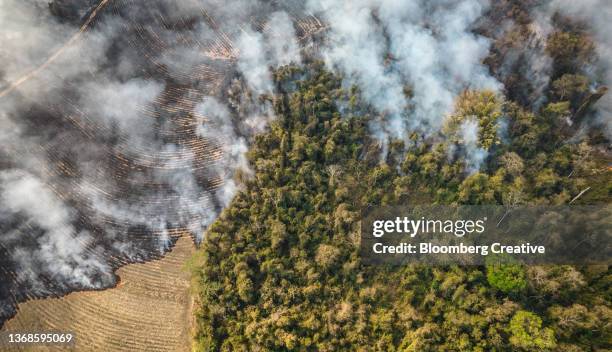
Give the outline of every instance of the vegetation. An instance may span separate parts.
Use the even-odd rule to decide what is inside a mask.
[[[491,287],[495,288],[506,294],[519,293],[525,289],[527,285],[524,268],[517,264],[496,264],[490,263],[487,267],[487,280]]]
[[[415,132],[404,140],[391,140],[385,144],[372,137],[368,127],[383,119],[360,100],[358,88],[343,89],[339,78],[326,71],[319,62],[308,62],[303,68],[285,67],[275,73],[279,94],[271,98],[277,117],[266,133],[257,137],[248,155],[254,175],[238,175],[243,187],[231,204],[210,227],[194,262],[194,285],[197,289],[196,350],[204,351],[600,351],[612,349],[611,271],[606,267],[489,265],[484,267],[433,266],[371,267],[361,264],[358,252],[360,208],[369,205],[388,205],[421,202],[444,204],[567,204],[588,186],[592,189],[575,203],[609,201],[611,191],[606,156],[600,152],[592,135],[580,144],[567,142],[574,129],[567,128],[566,120],[574,118],[589,87],[575,60],[587,60],[592,45],[581,42],[579,33],[552,33],[547,49],[555,61],[555,77],[547,104],[535,112],[520,103],[491,92],[467,91],[457,99],[455,111],[440,134],[433,136]],[[474,118],[479,126],[477,146],[488,155],[477,171],[468,171],[470,156],[460,138],[461,124]]]

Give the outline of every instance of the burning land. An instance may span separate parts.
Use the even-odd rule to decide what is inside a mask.
[[[74,290],[107,288],[115,284],[114,270],[127,263],[152,259],[164,254],[182,231],[189,233],[197,243],[201,241],[204,229],[227,204],[235,191],[233,175],[244,166],[243,155],[251,138],[270,118],[269,101],[259,102],[251,92],[238,66],[248,64],[236,57],[240,43],[235,43],[242,26],[263,26],[265,20],[252,18],[248,8],[226,9],[219,3],[193,12],[195,4],[175,5],[165,1],[149,2],[147,6],[127,1],[55,1],[48,4],[38,1],[9,1],[1,8],[8,44],[1,54],[5,65],[0,88],[2,99],[2,208],[0,216],[2,262],[0,296],[2,321],[14,314],[15,303],[30,298],[61,295]],[[290,31],[296,35],[294,42],[320,29],[305,16],[302,26]],[[285,12],[275,18],[282,25],[291,25],[289,14]],[[281,35],[273,28],[264,32],[272,37]],[[272,4],[263,14],[274,13]]]
[[[59,306],[23,302],[50,297],[65,305],[91,304],[88,291],[112,290],[98,293],[111,307],[113,298],[131,300],[157,291],[177,296],[166,301],[186,318],[195,350],[217,351],[370,350],[525,350],[587,351],[609,349],[611,305],[605,288],[611,278],[609,266],[514,266],[381,268],[364,265],[358,257],[358,216],[363,207],[411,204],[499,204],[511,208],[520,205],[608,204],[610,200],[612,101],[607,90],[612,80],[610,6],[606,1],[527,0],[391,1],[378,0],[240,1],[193,0],[3,0],[0,9],[0,325],[26,328],[38,308],[55,312]],[[194,309],[186,314],[185,281],[176,258],[189,263]],[[176,274],[177,292],[164,288],[163,281]],[[175,344],[184,348],[187,328],[182,328]],[[151,287],[125,299],[140,282]],[[97,336],[84,338],[90,346],[103,346]],[[186,236],[198,247],[194,256],[187,247]],[[128,292],[118,281],[127,272]],[[139,341],[135,349],[147,350],[146,340]],[[19,303],[27,316],[16,315]]]

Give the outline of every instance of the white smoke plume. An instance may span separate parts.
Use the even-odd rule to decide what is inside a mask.
[[[484,148],[480,147],[479,142],[479,126],[478,121],[474,118],[466,118],[459,127],[459,134],[465,156],[466,166],[465,164],[466,171],[470,174],[479,171],[488,153]]]
[[[0,187],[2,200],[0,249],[10,252],[23,280],[41,293],[50,288],[38,278],[43,274],[65,289],[102,287],[113,281],[111,272],[118,264],[105,261],[110,254],[120,256],[119,262],[136,258],[146,259],[150,248],[157,254],[167,250],[175,230],[190,232],[199,242],[206,228],[230,201],[239,186],[234,179],[236,171],[249,169],[244,155],[255,132],[261,132],[274,116],[266,96],[274,92],[271,68],[303,61],[295,19],[313,13],[327,25],[320,54],[329,67],[342,75],[347,86],[357,84],[368,103],[383,116],[371,130],[384,142],[390,137],[403,139],[413,130],[428,136],[438,133],[458,94],[466,89],[502,89],[481,62],[489,53],[490,40],[474,33],[473,26],[489,7],[486,0],[407,0],[309,0],[305,6],[295,0],[287,3],[247,0],[224,2],[201,0],[102,1],[54,0],[49,8],[48,0],[4,0],[0,2],[0,143]],[[469,120],[460,128],[471,171],[478,170],[487,153],[477,146],[478,124]],[[605,16],[573,4],[577,16],[589,16],[600,25],[601,60],[609,60],[609,28]],[[40,238],[28,247],[15,236],[29,227]],[[103,3],[95,22],[87,20]],[[604,0],[587,2],[603,6]]]
[[[49,12],[47,3],[43,1],[21,0],[3,0],[0,4],[0,23],[2,23],[2,31],[0,31],[0,39],[3,44],[0,48],[0,61],[3,65],[2,75],[0,77],[5,83],[14,81],[43,62],[50,51],[56,48],[58,44],[67,41],[72,30],[69,26],[53,21]]]
[[[85,33],[79,37],[79,31],[69,24],[60,22],[50,13],[48,1],[34,0],[3,0],[0,4],[0,22],[2,26],[0,33],[0,61],[2,65],[0,72],[0,98],[14,89],[18,83],[18,92],[33,100],[41,102],[53,100],[53,91],[61,87],[64,80],[70,80],[92,70],[103,63],[104,53],[110,44],[108,40],[119,27],[109,26],[99,31]],[[86,40],[74,40],[85,36]]]
[[[237,42],[237,47],[239,51],[238,68],[245,77],[251,89],[258,94],[271,93],[273,89],[270,67],[275,67],[285,65],[292,63],[299,64],[301,60],[293,22],[285,12],[279,11],[271,14],[269,19],[266,24],[268,31],[264,33],[256,32],[250,29],[243,30]]]
[[[1,187],[0,192],[0,213],[5,220],[7,216],[19,215],[26,218],[26,222],[42,230],[41,234],[35,238],[35,244],[27,243],[35,229],[30,226],[24,226],[2,235],[4,245],[16,244],[11,254],[18,266],[18,280],[21,284],[29,286],[39,292],[46,288],[39,286],[42,275],[53,279],[59,285],[75,286],[81,288],[100,288],[114,283],[114,277],[109,266],[102,261],[103,253],[100,248],[89,248],[93,241],[92,235],[85,231],[79,231],[72,225],[76,217],[75,211],[71,209],[39,179],[29,173],[14,171],[5,171],[0,174]]]
[[[471,32],[471,27],[486,8],[487,2],[478,0],[448,1],[424,1],[420,0],[399,2],[379,0],[338,1],[323,1],[311,0],[308,5],[312,11],[324,17],[330,26],[328,44],[323,54],[329,67],[339,69],[351,83],[358,84],[367,100],[381,112],[390,114],[391,118],[387,125],[379,129],[388,131],[387,135],[397,138],[405,138],[407,129],[417,129],[429,134],[437,132],[442,125],[446,115],[451,111],[455,97],[465,88],[499,90],[500,84],[488,74],[486,67],[481,63],[488,53],[489,40]],[[411,90],[408,95],[405,88]]]
[[[2,277],[12,296],[0,296],[1,318],[11,314],[10,301],[31,293],[44,294],[58,288],[58,294],[72,289],[99,288],[113,284],[112,271],[126,260],[142,260],[167,251],[177,230],[189,232],[199,243],[206,228],[232,199],[239,185],[232,178],[238,169],[249,170],[244,154],[252,134],[261,131],[273,116],[269,102],[258,104],[257,95],[273,93],[271,67],[302,61],[292,18],[285,12],[260,1],[239,1],[221,6],[214,1],[178,1],[156,0],[148,2],[52,0],[7,0],[0,3],[0,40],[0,140],[6,148],[0,149],[0,185],[2,199],[0,249],[11,254],[12,264],[5,272],[15,271],[19,284]],[[226,107],[224,85],[239,73],[250,89],[244,110]],[[17,237],[22,230],[29,228],[34,244]],[[101,5],[95,22],[89,19]]]
[[[549,7],[550,15],[557,11],[572,18],[579,19],[585,21],[593,33],[596,45],[599,69],[596,73],[600,79],[598,83],[612,88],[612,24],[609,19],[612,18],[612,2],[605,0],[584,0],[580,1],[560,0],[552,0]],[[612,140],[612,95],[607,92],[598,102],[594,107],[599,110],[599,117],[606,129],[608,138]]]
[[[282,11],[278,11],[271,14],[266,25],[266,38],[270,48],[269,56],[272,66],[278,66],[287,65],[293,63],[298,65],[301,61],[299,45],[297,41],[297,37],[293,22],[287,13]]]
[[[265,57],[264,40],[263,34],[246,29],[238,39],[237,46],[239,50],[239,54],[238,67],[245,77],[249,85],[250,89],[259,94],[268,93],[272,91],[273,87],[271,74],[269,70],[268,63]]]
[[[194,108],[198,114],[207,118],[198,126],[197,133],[202,137],[220,144],[224,157],[214,165],[217,175],[226,179],[227,181],[217,192],[223,207],[228,205],[236,191],[236,185],[233,179],[224,174],[239,169],[248,170],[248,164],[245,155],[247,149],[247,145],[245,139],[236,135],[235,127],[231,122],[231,116],[228,108],[213,97],[206,97],[204,101]]]
[[[117,128],[125,137],[129,139],[129,143],[124,143],[122,147],[137,147],[141,148],[152,141],[153,125],[153,120],[146,116],[146,110],[163,91],[164,85],[153,80],[145,80],[141,78],[135,78],[124,82],[107,80],[99,81],[89,81],[83,84],[80,100],[81,111],[85,117],[100,124],[100,128],[110,129]]]
[[[514,98],[524,105],[530,106],[531,110],[537,112],[546,102],[547,96],[544,94],[550,83],[550,76],[552,72],[553,59],[545,52],[547,38],[553,30],[549,15],[537,7],[533,13],[533,20],[529,25],[529,35],[523,40],[509,44],[504,41],[505,51],[503,58],[503,63],[499,69],[501,78],[505,79],[518,73],[521,75],[520,81],[516,83],[521,85],[520,89],[513,87],[505,87],[508,88],[518,90],[520,95]],[[501,37],[505,35],[512,36],[512,31],[518,31],[522,28],[513,23],[508,23],[503,33],[497,35]]]

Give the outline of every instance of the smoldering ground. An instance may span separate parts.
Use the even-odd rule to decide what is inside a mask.
[[[275,92],[270,68],[303,61],[302,47],[317,48],[313,54],[344,78],[345,86],[357,85],[368,103],[382,117],[373,121],[371,131],[384,145],[389,138],[405,139],[412,130],[429,136],[438,134],[458,94],[467,89],[489,89],[505,95],[504,72],[485,65],[492,44],[504,31],[488,33],[479,29],[491,14],[491,4],[483,0],[389,1],[378,0],[286,2],[189,0],[185,1],[69,0],[6,0],[0,3],[1,36],[0,59],[0,156],[0,322],[14,313],[15,302],[34,296],[56,295],[79,289],[100,289],[115,284],[114,269],[121,265],[162,255],[180,234],[187,233],[200,241],[206,228],[233,197],[239,186],[233,179],[237,170],[249,170],[244,154],[255,133],[261,132],[274,116],[269,101],[257,97]],[[478,171],[488,153],[477,144],[478,126],[468,121],[462,128],[467,172]],[[541,74],[538,85],[548,85],[546,65],[530,74]],[[545,53],[533,45],[532,60],[546,59]],[[504,67],[512,67],[512,56],[503,54]]]
[[[16,301],[29,297],[61,294],[77,289],[101,289],[115,284],[114,269],[124,263],[148,259],[165,253],[179,234],[188,233],[200,242],[205,228],[231,199],[237,187],[232,178],[236,170],[247,167],[244,155],[249,140],[273,115],[269,108],[247,106],[227,106],[225,90],[232,80],[242,80],[256,94],[273,92],[268,65],[300,62],[296,34],[290,14],[271,5],[247,1],[233,3],[235,7],[196,1],[179,2],[163,1],[132,2],[122,1],[85,2],[77,1],[8,1],[1,3],[0,14],[3,20],[0,84],[2,161],[0,175],[0,244],[2,256],[0,299],[0,322],[13,314]],[[266,24],[275,28],[261,31]]]

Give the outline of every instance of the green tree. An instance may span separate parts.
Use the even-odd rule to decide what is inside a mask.
[[[493,287],[507,294],[516,294],[522,291],[527,287],[526,274],[524,269],[521,265],[515,264],[506,264],[501,262],[501,259],[492,258],[486,266],[488,283]],[[494,262],[498,260],[500,262]]]
[[[478,172],[471,175],[464,180],[459,187],[459,201],[463,204],[486,204],[494,201],[494,191],[491,187],[489,181],[489,176],[483,173]]]
[[[553,330],[549,328],[542,328],[542,321],[540,317],[531,312],[521,310],[515,313],[509,324],[510,342],[513,346],[525,351],[546,351],[551,350],[556,347],[556,341]]]

